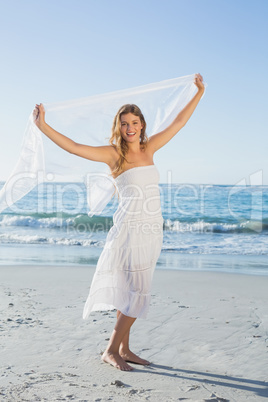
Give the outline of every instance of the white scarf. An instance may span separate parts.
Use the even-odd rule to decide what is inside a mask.
[[[44,104],[48,124],[58,131],[71,138],[76,142],[95,146],[108,145],[113,119],[119,109],[122,105],[131,103],[139,106],[146,120],[148,137],[162,130],[170,124],[198,90],[194,82],[195,74],[137,87],[80,99],[48,104]],[[0,212],[11,206],[35,187],[43,182],[60,181],[75,181],[86,182],[89,208],[89,216],[100,214],[111,198],[114,192],[115,184],[114,180],[110,174],[104,172],[98,163],[84,159],[68,153],[57,146],[38,129],[34,122],[33,112],[31,113],[24,136],[19,160],[0,192]]]

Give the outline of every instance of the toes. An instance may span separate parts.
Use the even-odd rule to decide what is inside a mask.
[[[104,353],[101,358],[103,362],[108,363],[113,366],[117,369],[124,371],[129,371],[133,370],[133,367],[125,363],[125,361],[118,355],[109,355]]]

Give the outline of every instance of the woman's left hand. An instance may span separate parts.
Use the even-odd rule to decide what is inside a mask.
[[[204,90],[205,86],[204,88],[203,79],[203,77],[198,73],[199,74],[195,74],[195,80],[194,82],[198,89],[200,90]]]

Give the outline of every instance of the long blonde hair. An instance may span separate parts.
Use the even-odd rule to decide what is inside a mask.
[[[148,138],[146,134],[146,122],[142,113],[140,109],[137,105],[133,104],[124,104],[118,111],[114,118],[112,128],[112,132],[111,136],[109,140],[110,145],[115,147],[120,156],[119,160],[115,168],[112,173],[118,175],[122,172],[122,166],[125,160],[129,163],[126,158],[126,156],[128,149],[128,144],[123,138],[120,131],[121,125],[121,115],[131,113],[139,118],[143,126],[140,136],[140,145],[141,149],[145,149],[148,142]]]

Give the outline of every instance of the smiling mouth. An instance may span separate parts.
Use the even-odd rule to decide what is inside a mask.
[[[136,134],[134,133],[127,133],[128,136],[134,136]]]

